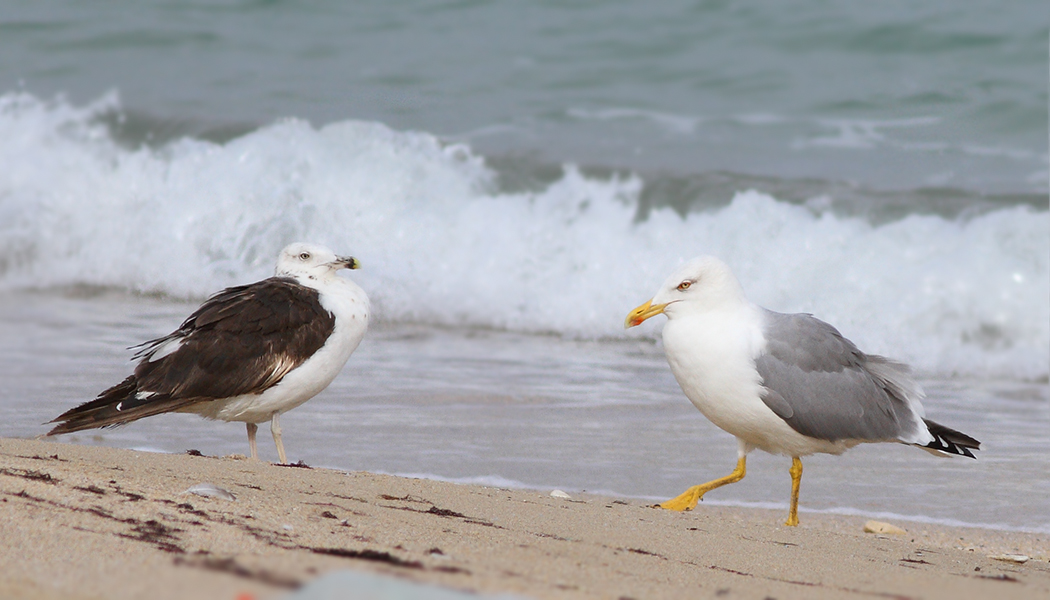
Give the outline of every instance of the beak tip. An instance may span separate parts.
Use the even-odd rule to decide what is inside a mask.
[[[624,324],[625,330],[639,325],[651,317],[662,313],[665,304],[658,305],[654,307],[651,300],[631,311],[626,318]]]

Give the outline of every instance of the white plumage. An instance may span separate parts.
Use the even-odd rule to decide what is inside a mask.
[[[252,458],[257,456],[255,437],[258,423],[269,420],[281,463],[286,462],[278,416],[314,397],[334,380],[363,338],[369,322],[369,301],[364,291],[351,280],[337,276],[339,269],[359,267],[355,258],[339,256],[319,245],[293,243],[281,251],[273,277],[248,285],[229,288],[211,297],[173,333],[141,345],[136,357],[140,359],[133,375],[101,393],[97,399],[74,408],[52,421],[59,423],[48,435],[121,424],[164,412],[191,412],[213,419],[246,422]]]
[[[864,354],[833,327],[809,315],[774,313],[750,303],[727,265],[714,257],[700,257],[681,266],[664,284],[652,300],[630,312],[624,325],[631,328],[660,313],[669,317],[662,334],[669,367],[689,400],[714,424],[737,437],[739,445],[737,468],[731,475],[693,488],[660,506],[678,510],[692,509],[705,492],[744,478],[746,455],[755,448],[792,457],[793,490],[788,525],[797,525],[798,488],[802,470],[800,457],[816,453],[838,454],[863,442],[905,442],[939,453],[972,456],[971,449],[979,449],[979,441],[926,419],[921,402],[923,394],[906,366],[878,356]]]

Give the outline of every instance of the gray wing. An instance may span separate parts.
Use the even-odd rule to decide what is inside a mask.
[[[807,314],[786,314],[764,311],[767,348],[755,361],[764,386],[762,401],[795,430],[803,435],[828,441],[849,440],[879,441],[898,440],[914,442],[921,438],[922,424],[921,391],[911,378],[906,366],[878,356],[864,354],[832,326]]]

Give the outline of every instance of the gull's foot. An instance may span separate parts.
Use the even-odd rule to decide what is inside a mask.
[[[701,490],[702,486],[694,486],[679,496],[657,505],[660,508],[677,511],[687,511],[695,508],[703,494]]]

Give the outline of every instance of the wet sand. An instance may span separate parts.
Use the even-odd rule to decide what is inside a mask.
[[[989,598],[1050,598],[1050,535],[898,523],[906,535],[864,534],[865,519],[803,513],[801,527],[785,528],[781,512],[700,505],[694,512],[676,513],[651,508],[638,501],[585,495],[557,499],[545,491],[512,490],[354,472],[275,465],[241,458],[159,454],[31,440],[0,439],[0,598],[81,599],[108,598],[279,598],[327,573],[342,570],[364,571],[460,590],[538,598]],[[232,493],[234,500],[185,493],[190,487],[207,482]],[[1004,554],[1028,556],[1027,563],[1008,562],[991,557]]]

